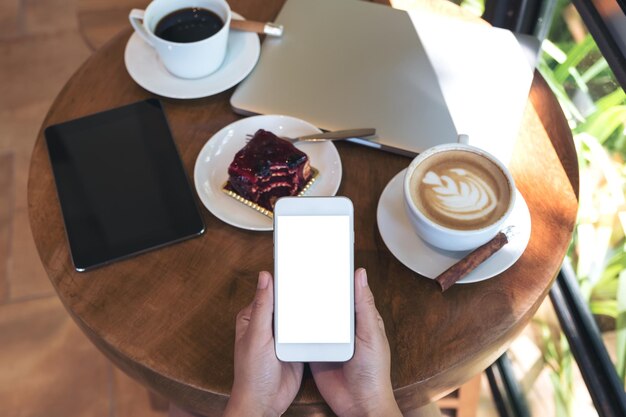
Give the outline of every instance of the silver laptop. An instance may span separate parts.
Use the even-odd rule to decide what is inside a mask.
[[[404,154],[412,155],[437,144],[457,141],[457,134],[434,70],[407,13],[387,6],[358,0],[287,0],[276,21],[286,27],[282,38],[265,38],[260,58],[254,70],[232,95],[231,104],[235,111],[242,114],[285,114],[303,119],[325,130],[371,127],[377,128],[377,137],[370,141],[350,139],[355,142]]]

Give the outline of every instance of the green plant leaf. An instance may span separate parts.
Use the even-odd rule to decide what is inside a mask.
[[[552,69],[548,65],[542,58],[539,63],[537,68],[544,78],[552,91],[555,95],[569,122],[575,126],[578,123],[585,121],[585,117],[580,112],[567,93],[562,83],[558,81]]]
[[[619,284],[618,275],[615,275],[612,279],[603,281],[599,281],[593,286],[591,298],[596,299],[616,299]]]
[[[576,131],[580,133],[584,132],[598,139],[601,144],[606,142],[607,139],[619,128],[623,129],[626,118],[626,105],[620,105],[608,108],[602,111],[597,111],[587,119],[587,121],[577,127]]]
[[[477,16],[481,16],[484,12],[485,7],[484,2],[484,0],[463,0],[460,4],[461,7]]]
[[[592,163],[601,168],[608,185],[608,190],[611,194],[614,201],[624,201],[624,193],[622,187],[623,180],[620,172],[615,167],[606,149],[602,147],[601,142],[595,137],[586,133],[581,133],[576,135],[576,136],[588,146],[590,153],[590,159]]]
[[[617,300],[591,300],[589,303],[589,307],[593,315],[602,315],[617,318],[618,311],[618,307]]]
[[[579,91],[580,90],[583,94],[588,94],[589,90],[589,88],[577,69],[574,67],[569,68],[569,72],[575,83]]]
[[[560,363],[558,351],[555,343],[553,339],[551,330],[547,323],[543,321],[539,323],[541,334],[541,338],[543,346],[542,353],[544,361],[551,371],[551,373],[560,374]]]
[[[616,343],[617,361],[616,368],[623,386],[626,378],[626,270],[621,272],[619,278],[619,285],[617,293],[617,306],[616,331]]]
[[[595,103],[597,110],[602,111],[606,110],[614,106],[626,103],[626,94],[622,88],[618,88],[612,92],[597,100]]]
[[[619,274],[625,267],[620,263],[615,263],[613,264],[608,264],[605,268],[602,275],[594,287],[595,288],[599,286],[601,287],[605,285],[609,285],[613,281],[615,281]]]
[[[613,148],[615,149],[623,155],[626,154],[626,133],[623,129],[621,132],[617,132],[617,134],[613,143]]]
[[[608,63],[604,57],[602,57],[598,60],[581,75],[582,80],[586,83],[592,80],[596,76],[609,68]]]
[[[626,267],[626,253],[622,244],[611,250],[612,254],[606,264],[603,272],[599,279],[593,286],[593,295],[600,298],[609,298],[616,299],[618,278],[620,274]]]
[[[575,68],[590,52],[597,48],[596,44],[591,35],[589,33],[583,40],[583,41],[575,45],[571,50],[567,52],[567,59],[556,67],[554,73],[556,78],[560,84],[564,84],[567,79],[570,75],[571,68]]]

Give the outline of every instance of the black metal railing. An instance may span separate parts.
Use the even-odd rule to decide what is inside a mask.
[[[542,42],[547,36],[556,6],[556,0],[485,0],[485,12],[482,17],[494,26],[507,29],[517,33],[534,36]]]
[[[567,338],[572,353],[576,361],[596,409],[600,417],[626,417],[626,394],[604,344],[597,326],[585,302],[580,293],[577,280],[574,271],[569,263],[565,262],[550,292],[550,298],[560,322],[563,331]]]
[[[495,363],[485,370],[495,405],[500,417],[530,417],[530,413],[522,390],[514,374],[513,368],[510,360],[505,352]]]
[[[603,55],[607,61],[616,78],[623,88],[626,88],[626,2],[623,0],[571,0],[575,6]]]
[[[575,274],[569,262],[564,263],[550,292],[550,298],[564,334],[567,339],[573,356],[578,366],[599,417],[626,417],[626,394],[604,344],[598,328],[579,290]],[[501,417],[529,417],[530,413],[520,386],[514,374],[509,358],[505,353],[486,371],[495,405]]]

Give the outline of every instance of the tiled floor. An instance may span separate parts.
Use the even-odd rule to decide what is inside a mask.
[[[26,194],[30,154],[42,122],[51,103],[66,81],[91,52],[78,30],[76,14],[78,0],[0,0],[0,417],[157,417],[167,415],[162,404],[152,402],[144,388],[114,368],[93,346],[70,319],[56,296],[37,255],[28,221]],[[480,416],[491,415],[489,400],[483,398]]]

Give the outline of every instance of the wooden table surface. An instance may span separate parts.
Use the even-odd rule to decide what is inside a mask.
[[[395,259],[381,239],[376,222],[376,208],[381,192],[392,177],[408,165],[410,159],[348,143],[337,143],[343,166],[343,178],[338,194],[350,197],[355,205],[355,265],[367,268],[371,286],[390,341],[392,361],[392,382],[402,410],[417,408],[444,395],[490,365],[526,325],[547,294],[564,257],[574,226],[577,208],[578,173],[576,156],[569,128],[555,98],[541,77],[536,73],[510,169],[531,211],[532,229],[529,245],[520,260],[503,274],[479,283],[455,286],[442,295],[435,283],[412,272]],[[224,224],[200,205],[207,231],[200,237],[154,251],[86,273],[78,273],[73,269],[42,129],[34,147],[29,174],[28,201],[32,231],[43,264],[65,308],[93,343],[125,372],[183,408],[210,416],[222,414],[232,384],[234,326],[236,313],[253,299],[258,270],[272,270],[272,234],[246,231]],[[70,79],[53,104],[42,127],[154,96],[135,84],[126,71],[122,55],[131,31],[126,29],[96,52]],[[233,89],[214,96],[195,100],[162,99],[171,129],[190,179],[199,150],[214,133],[240,117],[232,112],[228,101]],[[332,415],[308,374],[300,391],[287,415]],[[232,0],[230,5],[245,16],[261,20],[273,20],[283,1]],[[438,9],[437,2],[422,1],[419,6]]]

